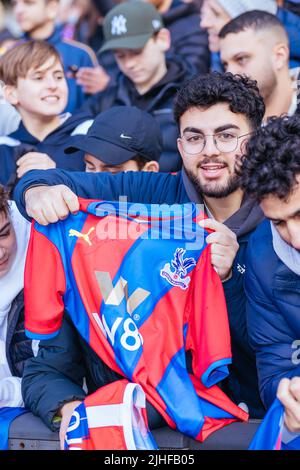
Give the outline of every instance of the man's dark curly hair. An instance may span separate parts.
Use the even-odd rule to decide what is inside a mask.
[[[247,153],[243,158],[242,165],[240,169],[241,186],[259,202],[269,195],[273,195],[283,200],[287,199],[294,187],[296,182],[296,177],[300,172],[300,115],[295,115],[291,117],[273,117],[268,120],[266,126],[261,128],[257,132],[249,141],[247,147]]]
[[[240,113],[247,117],[252,129],[255,129],[260,126],[265,112],[265,105],[257,86],[257,82],[243,76],[226,73],[213,72],[209,74],[196,76],[185,83],[183,85],[176,95],[174,103],[174,113],[175,119],[178,124],[181,117],[186,111],[193,107],[208,108],[216,104],[224,102],[229,104],[230,110],[234,113]]]

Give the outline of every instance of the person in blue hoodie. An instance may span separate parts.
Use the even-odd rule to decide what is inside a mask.
[[[250,239],[247,257],[248,258],[245,285],[247,297],[247,313],[250,343],[255,350],[261,398],[268,409],[277,396],[285,408],[285,423],[290,432],[300,432],[300,318],[299,314],[300,294],[300,123],[300,117],[296,115],[289,117],[273,117],[249,142],[249,153],[245,156],[242,169],[242,184],[246,191],[255,197],[267,219],[259,226]]]
[[[13,10],[17,22],[21,30],[24,34],[23,39],[26,40],[33,39],[44,40],[55,47],[60,53],[66,74],[69,90],[69,96],[65,111],[72,112],[81,106],[87,95],[95,93],[105,88],[109,81],[109,77],[106,73],[103,68],[99,66],[95,53],[86,45],[63,37],[63,27],[55,24],[59,9],[59,0],[31,0],[30,2],[26,0],[13,0]]]
[[[15,190],[15,199],[21,212],[28,217],[33,217],[44,225],[57,221],[78,210],[78,197],[118,200],[120,196],[126,196],[129,202],[161,204],[180,204],[192,201],[201,204],[209,218],[201,224],[213,230],[206,240],[211,246],[211,261],[223,282],[227,305],[232,342],[233,361],[229,378],[223,385],[224,390],[234,402],[249,410],[251,417],[263,417],[264,409],[259,396],[255,360],[254,355],[248,343],[245,307],[246,301],[243,282],[246,265],[245,257],[249,236],[264,217],[260,209],[241,189],[235,169],[250,136],[261,124],[265,109],[264,104],[255,82],[245,77],[214,73],[190,79],[179,92],[174,103],[174,113],[180,129],[178,147],[183,163],[183,171],[173,174],[146,172],[126,172],[113,175],[108,173],[86,174],[59,170],[37,171],[31,172],[22,178]]]
[[[78,151],[71,157],[66,157],[63,151],[63,147],[70,139],[70,143],[75,139],[77,134],[86,133],[88,126],[93,122],[84,114],[74,116],[62,113],[68,99],[68,89],[60,56],[53,46],[43,41],[28,41],[9,50],[0,58],[0,78],[5,83],[4,91],[7,101],[13,105],[21,115],[21,121],[17,130],[8,136],[0,138],[0,183],[4,185],[13,185],[16,178],[20,178],[28,171],[32,169],[62,168],[70,170],[84,170],[83,153]]]

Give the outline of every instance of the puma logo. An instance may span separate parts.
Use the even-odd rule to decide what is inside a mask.
[[[85,234],[78,231],[74,229],[70,229],[69,232],[69,236],[75,236],[79,238],[83,238],[89,245],[90,246],[92,246],[92,244],[90,240],[89,236],[91,233],[95,228],[96,227],[91,227],[89,231]]]

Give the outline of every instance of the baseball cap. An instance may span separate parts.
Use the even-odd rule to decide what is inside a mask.
[[[93,156],[101,160],[107,165],[116,165],[121,164],[139,155],[150,161],[153,160],[158,161],[162,151],[162,138],[159,125],[152,115],[136,107],[130,106],[116,106],[105,111],[97,116],[85,136],[78,136],[75,144],[65,148],[64,153],[70,154],[80,150]]]
[[[137,0],[132,0],[120,4],[113,8],[109,12],[104,18],[103,25],[104,43],[98,52],[103,52],[107,50],[123,48],[130,49],[138,49],[143,48],[148,40],[163,27],[162,17],[152,4]]]

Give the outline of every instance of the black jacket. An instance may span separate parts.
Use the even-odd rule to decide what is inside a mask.
[[[173,1],[168,11],[162,14],[164,25],[171,33],[171,48],[167,55],[174,55],[179,59],[186,62],[194,73],[208,73],[210,65],[210,54],[208,46],[208,37],[206,31],[200,27],[200,19],[199,6],[192,2],[185,3],[181,0],[173,0]]]
[[[33,356],[32,345],[32,341],[26,337],[24,327],[24,295],[22,290],[14,300],[8,315],[7,333],[6,342],[6,354],[9,367],[13,376],[22,377],[25,361],[29,358]]]
[[[173,116],[173,101],[177,91],[186,79],[191,75],[185,64],[173,58],[167,61],[167,73],[161,80],[146,93],[142,95],[139,94],[131,81],[120,72],[116,84],[97,94],[87,100],[81,109],[94,116],[108,109],[113,106],[119,106],[124,105],[137,107],[152,114],[157,119],[162,133],[163,141],[163,151],[160,160],[160,169],[164,172],[173,172],[178,171],[181,167],[181,158],[178,152],[176,143],[178,135],[178,128]]]

